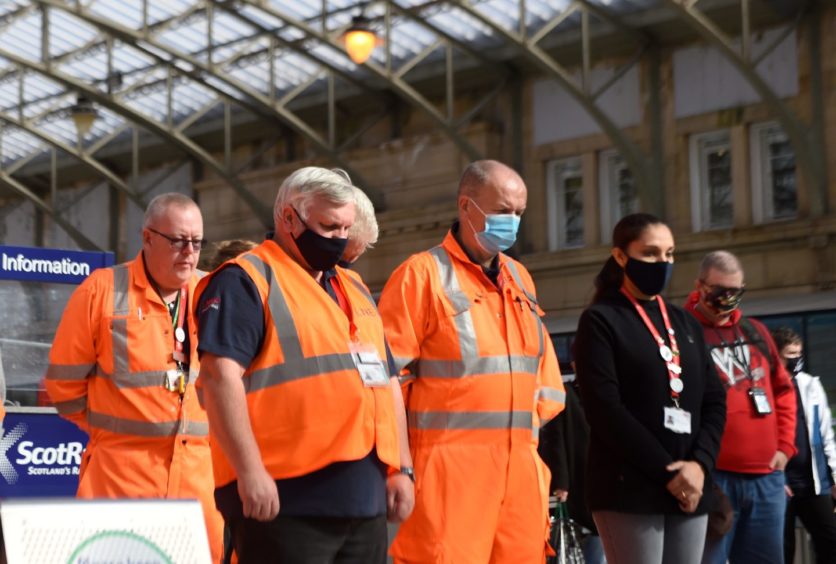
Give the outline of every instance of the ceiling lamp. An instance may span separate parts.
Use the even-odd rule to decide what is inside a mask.
[[[371,28],[371,23],[369,19],[363,15],[353,16],[351,25],[344,34],[343,38],[347,52],[352,61],[357,64],[362,64],[368,60],[379,41],[375,33]]]
[[[79,137],[84,137],[90,130],[98,115],[97,111],[92,101],[86,95],[79,94],[75,105],[71,107],[70,112],[71,117],[75,125]]]

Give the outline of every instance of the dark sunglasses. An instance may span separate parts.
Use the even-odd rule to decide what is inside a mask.
[[[719,305],[734,307],[738,305],[745,291],[745,287],[725,287],[705,284],[703,281],[703,285],[708,289],[708,296],[710,300]]]

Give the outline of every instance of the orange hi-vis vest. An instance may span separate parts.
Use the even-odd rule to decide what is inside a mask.
[[[407,408],[411,447],[427,443],[470,441],[507,441],[509,433],[514,440],[529,443],[537,441],[540,427],[562,410],[565,396],[554,350],[540,317],[543,313],[537,304],[532,281],[523,267],[505,255],[499,254],[501,291],[487,291],[480,277],[490,284],[480,267],[469,260],[450,233],[442,245],[412,257],[391,276],[381,297],[380,308],[397,368],[405,371],[402,379],[408,390]],[[488,307],[476,307],[485,302]]]
[[[196,397],[195,382],[199,374],[196,323],[188,303],[181,304],[180,315],[187,315],[190,338],[189,374],[183,395],[165,389],[166,371],[177,369],[172,355],[175,340],[171,314],[146,275],[141,252],[133,261],[93,272],[74,292],[66,307],[51,349],[45,383],[47,391],[59,413],[89,433],[90,439],[82,460],[78,496],[84,498],[195,498],[202,502],[214,562],[221,557],[223,525],[214,503],[207,418]],[[189,283],[188,302],[192,299],[197,280],[195,275]]]
[[[370,347],[385,364],[386,352],[382,323],[371,295],[362,283],[338,267],[336,278],[352,312],[350,318],[309,273],[302,268],[273,241],[268,240],[249,252],[231,261],[244,269],[256,285],[263,305],[265,328],[262,349],[245,371],[243,379],[250,422],[266,469],[275,480],[305,475],[338,461],[360,460],[375,448],[380,460],[391,467],[399,468],[399,449],[393,397],[389,386],[364,387],[352,354],[352,344]],[[221,487],[235,480],[237,476],[216,442],[212,446],[216,486]],[[208,277],[198,285],[196,302],[208,282]]]
[[[411,257],[392,274],[383,291],[379,305],[388,340],[404,383],[410,442],[416,477],[416,503],[412,516],[402,524],[390,551],[396,563],[419,562],[470,564],[483,563],[544,562],[547,548],[549,471],[535,451],[540,427],[563,409],[564,389],[552,343],[543,325],[530,274],[521,265],[504,255],[499,255],[498,287],[469,259],[450,232],[442,245]]]

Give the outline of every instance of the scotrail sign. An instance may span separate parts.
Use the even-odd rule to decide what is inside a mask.
[[[24,412],[8,412],[0,428],[0,498],[74,496],[76,491],[82,455],[88,436],[74,425],[50,411],[30,411]]]
[[[26,281],[79,284],[95,269],[114,265],[114,254],[109,252],[88,252],[30,247],[0,246],[0,279]]]

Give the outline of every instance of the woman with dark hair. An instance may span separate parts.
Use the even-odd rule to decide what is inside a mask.
[[[700,563],[707,525],[709,474],[713,469],[725,421],[725,393],[704,344],[702,328],[690,314],[660,297],[671,276],[674,259],[674,239],[668,226],[652,215],[640,213],[626,216],[615,227],[611,254],[595,281],[596,291],[592,304],[581,317],[575,342],[577,376],[591,433],[588,461],[587,498],[604,545],[607,559],[611,564]]]

